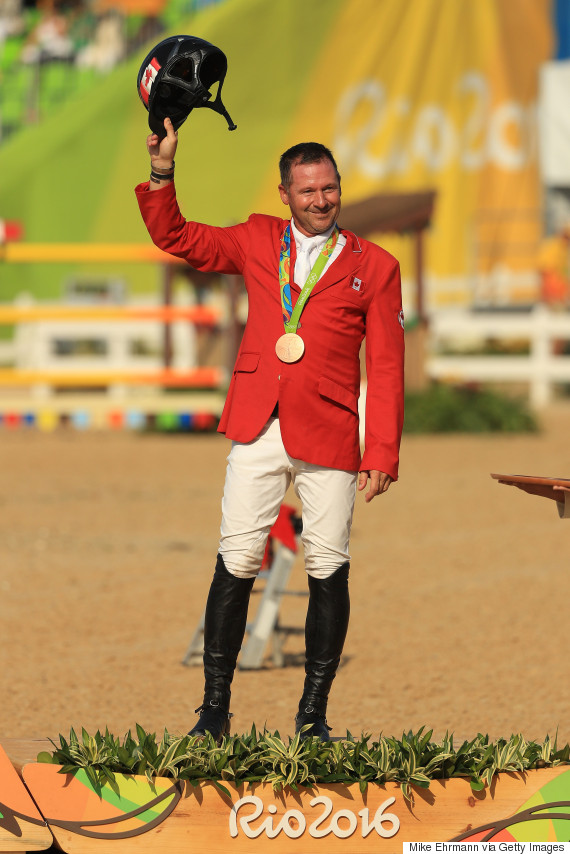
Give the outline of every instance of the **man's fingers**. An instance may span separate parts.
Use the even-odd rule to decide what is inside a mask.
[[[370,480],[370,487],[365,496],[365,500],[367,503],[378,494],[379,484],[379,472],[375,471],[367,472],[369,471],[360,471],[358,479],[358,490],[362,490],[366,488],[369,478]]]
[[[173,125],[170,118],[166,117],[164,121],[164,126],[166,131],[166,135],[168,140],[170,144],[176,147],[178,138],[178,133],[174,129]]]
[[[370,487],[365,497],[366,502],[369,502],[374,497],[380,493],[380,473],[377,471],[370,471]]]
[[[160,136],[155,133],[149,134],[146,139],[147,150],[152,157],[160,157],[166,159],[174,159],[174,155],[176,151],[178,139],[178,135],[174,128],[170,119],[166,118],[164,121],[165,136]]]
[[[174,129],[171,119],[167,116],[164,120],[164,126],[168,136],[171,138],[176,138],[176,132]]]
[[[159,137],[154,133],[148,135],[146,141],[147,146],[147,150],[151,153],[155,153],[157,152],[160,141]]]
[[[370,481],[369,489],[365,496],[365,500],[368,504],[376,495],[382,494],[387,491],[393,479],[389,474],[375,470],[369,471],[360,471],[358,481],[358,490],[363,490],[366,486],[369,479]]]

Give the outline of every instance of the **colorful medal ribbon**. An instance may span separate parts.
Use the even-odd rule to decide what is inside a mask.
[[[314,286],[319,279],[329,258],[334,250],[338,239],[339,229],[335,224],[333,231],[319,254],[299,295],[294,308],[292,304],[290,282],[290,255],[291,231],[290,224],[288,224],[281,239],[281,247],[279,265],[279,276],[282,308],[284,324],[286,333],[296,333],[301,314]]]

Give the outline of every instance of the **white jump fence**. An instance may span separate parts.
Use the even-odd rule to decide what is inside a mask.
[[[545,407],[552,399],[556,384],[570,382],[570,355],[557,355],[553,342],[570,340],[570,313],[553,311],[540,304],[527,311],[477,311],[453,310],[434,313],[429,324],[429,352],[426,357],[426,374],[432,379],[462,382],[528,383],[530,405],[537,409]],[[526,339],[529,343],[529,354],[513,355],[466,355],[459,352],[447,355],[437,355],[445,341],[462,343],[490,340],[509,341]]]

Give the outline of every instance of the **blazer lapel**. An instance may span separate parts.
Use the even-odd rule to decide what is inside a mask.
[[[296,260],[296,244],[293,236],[291,233],[290,250],[290,283],[291,291],[297,295],[301,292],[301,288],[294,282],[294,271]],[[277,237],[276,250],[277,272],[277,280],[279,283],[279,264],[281,248],[281,238],[286,226],[291,223],[289,221],[282,221],[282,226]],[[296,300],[296,296],[293,305],[294,306]]]
[[[341,232],[346,238],[346,243],[337,259],[330,265],[315,285],[311,293],[310,300],[315,295],[331,286],[348,277],[360,263],[362,256],[362,247],[357,237],[351,232],[342,229]]]
[[[290,281],[291,291],[299,295],[302,289],[294,280],[294,273],[296,261],[296,243],[294,238],[291,233],[290,252]]]
[[[346,243],[337,259],[330,265],[313,288],[310,298],[321,291],[336,284],[347,277],[358,265],[362,257],[362,248],[358,238],[351,232],[341,229],[341,233],[346,237]],[[291,291],[297,295],[301,293],[301,289],[294,281],[293,275],[296,259],[296,243],[292,236],[291,243],[290,270],[291,272],[290,279]],[[293,302],[294,307],[296,300],[296,296]],[[280,250],[280,239],[279,241],[279,252]]]

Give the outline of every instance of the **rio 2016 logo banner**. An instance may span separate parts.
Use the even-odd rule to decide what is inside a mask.
[[[344,171],[350,174],[355,170],[368,178],[376,180],[406,174],[415,167],[431,172],[439,172],[456,165],[467,171],[478,171],[488,164],[511,173],[524,168],[537,156],[536,105],[534,101],[526,104],[510,99],[493,104],[489,80],[481,73],[473,70],[463,74],[451,88],[452,97],[447,105],[434,101],[421,105],[415,104],[411,96],[388,96],[385,85],[374,79],[363,80],[345,91],[337,102],[334,147]]]
[[[360,828],[360,833],[363,839],[374,831],[382,838],[390,838],[397,834],[400,827],[400,821],[395,814],[387,811],[396,801],[395,797],[388,798],[376,809],[372,817],[368,808],[363,808],[356,814],[352,810],[344,808],[334,811],[333,801],[327,796],[318,796],[311,799],[308,806],[317,813],[314,818],[295,808],[287,810],[275,824],[274,819],[278,809],[273,803],[267,806],[268,815],[256,827],[251,826],[264,815],[264,801],[259,797],[254,795],[240,798],[234,805],[229,815],[229,831],[232,838],[237,837],[241,831],[248,839],[255,839],[263,834],[270,839],[274,839],[282,833],[291,839],[299,838],[306,832],[315,839],[323,838],[331,834],[340,839],[348,838]],[[237,815],[247,806],[253,807],[252,811],[243,815]]]

